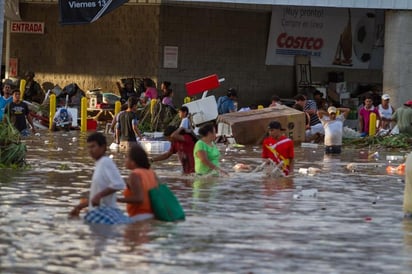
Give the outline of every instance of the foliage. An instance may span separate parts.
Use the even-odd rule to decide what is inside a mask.
[[[343,141],[344,145],[351,146],[355,146],[356,148],[365,147],[370,147],[370,146],[378,148],[402,148],[406,149],[412,147],[412,137],[408,135],[404,134],[397,134],[399,135],[377,136],[368,136],[363,138],[351,139],[344,139]]]
[[[21,143],[20,134],[16,128],[12,125],[6,116],[6,123],[0,123],[0,166],[4,167],[23,166],[25,158],[27,149],[25,144]]]
[[[157,101],[153,108],[153,114],[151,111],[151,107],[149,103],[143,108],[139,114],[140,119],[139,120],[139,130],[143,132],[163,131],[167,126],[176,120],[177,114],[176,110],[168,106],[164,105],[159,101]]]

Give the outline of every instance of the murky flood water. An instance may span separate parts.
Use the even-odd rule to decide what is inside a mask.
[[[179,175],[181,169],[176,158],[153,165],[158,174],[176,193],[186,212],[187,220],[179,223],[164,223],[153,221],[130,225],[106,226],[89,226],[78,220],[68,220],[67,214],[80,198],[87,195],[94,164],[85,151],[85,137],[76,132],[50,134],[43,131],[40,137],[33,136],[27,139],[29,170],[2,169],[0,180],[0,273],[412,273],[412,221],[402,220],[403,177],[396,175],[387,175],[385,169],[387,163],[385,153],[381,152],[379,160],[366,160],[367,152],[346,149],[340,157],[325,158],[322,149],[297,148],[294,178],[264,179],[261,174],[231,173],[231,177],[197,180]],[[255,147],[228,151],[222,146],[223,166],[229,171],[237,162],[259,165],[260,147]],[[311,176],[298,173],[299,168],[320,167],[321,173]],[[123,154],[110,151],[125,177],[128,173],[123,167]],[[316,197],[304,194],[311,189],[317,189]],[[349,163],[355,163],[351,172],[346,167]]]

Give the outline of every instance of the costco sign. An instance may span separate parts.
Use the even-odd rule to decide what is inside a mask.
[[[29,22],[19,21],[15,21],[11,23],[11,33],[23,33],[40,34],[44,34],[44,23],[42,22]]]
[[[294,66],[295,62],[295,56],[309,56],[313,67],[338,67],[372,69],[381,69],[383,61],[384,21],[384,12],[376,10],[325,8],[321,7],[273,6],[266,58],[266,65]]]

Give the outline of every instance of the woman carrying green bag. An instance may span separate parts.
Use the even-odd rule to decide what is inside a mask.
[[[150,167],[149,160],[145,151],[140,145],[136,144],[131,146],[126,156],[125,165],[127,169],[132,170],[127,181],[127,187],[124,191],[124,198],[118,198],[117,201],[123,203],[127,203],[126,208],[128,215],[131,217],[132,221],[139,221],[154,218],[154,214],[149,196],[149,190],[157,187],[158,183],[155,172]]]
[[[167,186],[168,185],[158,183],[157,177],[154,171],[150,169],[150,165],[148,157],[143,148],[140,145],[136,144],[130,147],[125,161],[125,165],[127,169],[131,170],[127,183],[127,187],[124,191],[124,198],[118,198],[117,202],[127,203],[126,209],[133,223],[134,222],[155,218],[162,221],[171,221],[184,220],[185,216],[184,212],[177,199]]]

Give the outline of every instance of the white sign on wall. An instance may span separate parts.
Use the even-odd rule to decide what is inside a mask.
[[[178,47],[174,46],[165,46],[164,49],[164,53],[163,57],[164,63],[163,67],[166,68],[178,68]]]
[[[347,9],[312,7],[277,6],[273,7],[266,59],[266,65],[294,65],[294,55],[307,55],[311,57],[311,66],[324,67],[344,67],[381,69],[383,62],[383,51],[384,15],[383,11],[360,9]]]

